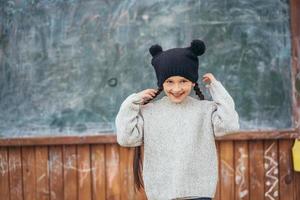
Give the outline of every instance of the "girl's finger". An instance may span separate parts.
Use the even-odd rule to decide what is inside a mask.
[[[154,95],[156,95],[156,92],[151,93]]]
[[[209,80],[209,78],[208,77],[204,77],[203,80]]]
[[[146,95],[150,96],[154,95],[150,92],[146,93]]]
[[[152,99],[152,96],[148,94],[147,93],[146,98],[151,99]]]
[[[151,90],[150,90],[145,93],[151,95],[154,93],[152,90]]]
[[[202,81],[206,81],[210,79],[206,77],[202,79],[204,80]]]

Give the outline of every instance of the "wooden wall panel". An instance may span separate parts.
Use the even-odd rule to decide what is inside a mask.
[[[35,147],[36,167],[36,187],[37,185],[36,194],[36,199],[39,200],[50,200],[49,180],[49,162],[48,157],[49,159],[48,152],[49,154],[47,145],[43,147],[41,146],[37,146],[39,147]]]
[[[64,188],[63,179],[64,175],[63,170],[63,161],[62,150],[62,146],[53,146],[49,147],[49,170],[50,192],[50,200],[60,200],[64,199]]]
[[[220,193],[221,199],[234,199],[234,180],[235,176],[234,167],[234,155],[233,142],[231,141],[225,141],[221,143],[220,144],[220,162],[221,166],[220,170],[221,174],[220,184]]]
[[[300,200],[300,173],[298,172],[299,173],[294,173],[295,184],[293,185],[295,186],[294,189],[294,199],[299,200]]]
[[[0,196],[4,198],[5,199],[9,199],[9,172],[8,159],[8,155],[7,148],[3,147],[0,147]]]
[[[214,200],[221,200],[220,193],[220,185],[221,187],[220,178],[217,183],[217,186],[215,194]],[[222,168],[221,167],[220,156],[219,157],[220,153],[220,149],[219,151],[220,148],[219,145],[220,147],[220,142],[218,141],[216,141],[216,145],[218,157],[218,169]],[[221,177],[221,173],[219,169],[218,171],[218,174],[219,178]]]
[[[250,200],[264,200],[264,160],[263,155],[264,157],[263,145],[263,141],[250,141],[249,144],[249,175],[250,181],[249,179],[250,195]]]
[[[235,156],[234,154],[235,167],[234,172],[235,170],[235,200],[249,200],[249,164],[248,160],[249,158],[248,145],[247,141],[238,141],[236,142],[235,143],[234,148]]]
[[[36,198],[36,187],[37,189],[36,182],[36,166],[35,151],[35,147],[22,147],[22,160],[23,180],[23,186],[24,196],[24,200],[35,200]]]
[[[92,155],[91,158],[92,178],[92,194],[93,200],[104,199],[105,199],[106,195],[106,187],[105,185],[106,181],[105,164],[105,145],[91,145],[91,151]]]
[[[21,152],[21,148],[19,147],[10,147],[8,153],[9,151],[9,162],[9,178],[10,196],[10,200],[22,200],[23,198],[23,190],[22,171],[22,167]]]
[[[78,169],[78,195],[79,199],[91,199],[92,194],[91,179],[90,151],[89,145],[79,145],[77,151],[78,151],[77,155]]]
[[[109,144],[107,145],[106,146],[106,152],[105,150],[106,156],[106,183],[106,199],[111,200],[119,200],[121,199],[120,194],[120,175],[119,166],[120,168],[119,162],[120,158],[119,157],[119,146],[116,144]]]
[[[78,172],[77,167],[77,157],[76,146],[74,145],[66,145],[64,146],[63,147],[63,165],[64,171],[63,169],[64,175],[63,177],[64,181],[64,200],[76,200],[78,196],[78,188],[76,183],[78,182],[78,178],[77,173]]]
[[[280,200],[286,200],[295,199],[294,196],[294,183],[293,178],[294,180],[293,173],[293,167],[291,151],[292,145],[293,144],[291,140],[283,140],[279,142],[278,153],[279,151],[279,190],[280,188],[279,194]]]
[[[147,198],[144,190],[139,190],[135,189],[135,199],[138,200],[146,200]],[[141,148],[141,156],[143,159],[144,155],[144,148]],[[132,163],[133,162],[134,154],[134,150],[132,153],[132,160],[130,162]],[[132,165],[133,164],[129,165],[132,166]],[[132,181],[134,181],[133,178]]]
[[[116,144],[81,144],[77,145],[36,146],[19,147],[0,147],[0,197],[4,199],[25,199],[52,200],[56,199],[111,200],[147,200],[146,196],[144,191],[135,192],[134,187],[132,165],[134,152],[134,148],[121,147]],[[291,152],[293,140],[283,139],[284,140],[246,141],[217,141],[219,164],[219,182],[214,200],[300,200],[300,173],[293,171]]]
[[[264,186],[265,194],[265,199],[279,200],[279,175],[278,148],[278,144],[276,140],[274,141],[265,141],[264,144],[264,161],[265,181],[265,188]]]
[[[129,163],[130,157],[129,159],[130,154],[130,150],[133,148],[125,148],[121,147],[120,150],[120,183],[121,191],[120,189],[121,200],[130,200],[136,198],[133,196],[135,196],[133,188],[133,183],[129,178],[133,176],[131,176],[132,172],[130,166],[128,165]]]

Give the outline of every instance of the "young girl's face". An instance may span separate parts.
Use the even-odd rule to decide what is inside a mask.
[[[164,81],[163,86],[164,91],[168,97],[172,102],[179,103],[183,101],[190,93],[192,89],[195,85],[195,83],[193,83],[189,80],[183,77],[179,76],[172,76],[170,77]]]

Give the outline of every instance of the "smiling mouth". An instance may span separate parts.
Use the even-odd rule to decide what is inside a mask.
[[[176,98],[180,97],[185,93],[180,93],[182,94],[176,95],[172,94],[172,96],[174,96]]]

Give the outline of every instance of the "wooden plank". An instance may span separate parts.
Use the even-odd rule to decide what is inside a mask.
[[[80,144],[101,144],[116,143],[116,134],[111,132],[112,133],[103,133],[95,135],[79,136],[53,136],[49,137],[41,136],[28,137],[16,138],[1,138],[0,141],[0,146],[31,146],[52,145],[66,145],[71,144],[69,145]]]
[[[23,179],[23,184],[24,196],[24,200],[35,200],[36,198],[36,187],[37,189],[36,180],[36,165],[35,152],[35,148],[33,147],[22,147],[22,159]]]
[[[234,151],[233,142],[229,141],[224,141],[220,143],[220,154],[221,170],[220,185],[221,183],[220,194],[221,199],[234,199],[235,194],[234,191]]]
[[[125,199],[131,200],[132,199],[138,199],[137,195],[135,194],[134,185],[133,165],[134,149],[135,148],[132,148],[120,147],[120,167],[121,187],[121,198],[122,200]]]
[[[216,145],[218,158],[218,178],[219,176],[218,180],[215,194],[214,200],[221,200],[220,193],[220,189],[221,183],[220,185],[221,173],[221,168],[220,153],[220,141],[216,141]]]
[[[294,199],[294,195],[293,197],[294,192],[293,171],[293,165],[291,156],[291,152],[292,144],[291,140],[283,140],[279,142],[279,171],[280,179],[279,177],[280,193],[280,200],[287,200]]]
[[[295,184],[294,185],[294,199],[299,200],[300,200],[300,172],[295,172],[294,175]]]
[[[23,199],[23,195],[22,176],[22,169],[21,152],[21,148],[19,147],[10,147],[8,153],[9,151],[9,175],[10,195],[10,200],[21,200]]]
[[[77,180],[77,161],[76,146],[74,145],[64,145],[63,148],[63,162],[64,170],[63,168],[64,176],[64,199],[67,200],[73,200],[77,199],[78,195]]]
[[[289,1],[290,5],[290,18],[291,40],[291,60],[292,64],[291,73],[292,98],[293,101],[292,104],[293,125],[297,127],[299,133],[299,127],[298,125],[300,121],[300,115],[299,111],[300,105],[300,98],[299,91],[296,90],[296,85],[300,84],[298,79],[297,81],[297,76],[300,72],[300,40],[300,1],[298,0],[291,0]]]
[[[9,193],[9,174],[8,169],[9,171],[8,160],[8,155],[7,148],[3,147],[0,147],[0,196],[4,199],[8,199],[10,198]]]
[[[50,199],[53,200],[59,200],[64,199],[64,195],[63,178],[63,165],[62,154],[62,150],[61,146],[53,146],[49,147],[49,165],[50,189]]]
[[[235,200],[249,200],[249,178],[248,174],[249,170],[249,166],[248,162],[249,158],[248,147],[248,143],[245,141],[236,141],[234,147],[235,148],[234,152],[235,158],[234,157],[235,163]]]
[[[108,144],[105,146],[106,160],[106,199],[120,200],[120,186],[119,161],[119,148],[117,144]]]
[[[241,131],[223,136],[221,137],[216,137],[216,140],[224,141],[241,140],[273,140],[286,139],[290,139],[299,138],[300,136],[300,135],[297,129],[293,128],[292,129],[282,130],[273,130],[267,131],[263,130],[255,131]]]
[[[78,198],[81,199],[87,200],[91,199],[92,195],[91,177],[90,155],[90,149],[89,145],[78,145],[77,148],[77,152],[78,172]]]
[[[299,124],[300,118],[299,114],[300,102],[300,97],[299,92],[296,91],[295,86],[296,77],[300,72],[300,57],[299,59],[300,51],[300,44],[299,46],[300,40],[300,11],[299,13],[300,7],[300,1],[298,0],[291,0],[290,3],[291,26],[292,48],[292,82],[293,102],[293,115],[294,123],[295,125]],[[295,171],[294,176],[294,182],[295,180],[294,189],[294,198],[298,200],[300,200],[300,173]],[[298,128],[299,130],[299,126],[297,126]]]
[[[264,159],[263,142],[261,141],[250,141],[249,144],[249,164],[250,192],[250,200],[264,200]]]
[[[39,146],[35,148],[36,166],[36,180],[37,188],[36,199],[39,200],[48,200],[50,199],[49,182],[49,175],[48,148],[47,146],[43,147],[44,146]]]
[[[69,145],[80,144],[116,144],[117,142],[116,137],[116,133],[111,132],[109,133],[103,133],[95,135],[81,136],[53,136],[49,137],[37,136],[33,137],[11,138],[0,138],[0,146],[30,146],[53,145],[66,145],[71,144]],[[292,139],[300,137],[298,130],[294,128],[290,129],[284,130],[275,130],[269,131],[270,130],[249,131],[242,131],[220,137],[216,137],[216,140],[220,141],[245,140],[267,140]]]
[[[91,159],[92,179],[92,196],[93,200],[101,199],[105,199],[106,195],[105,184],[106,177],[105,170],[105,146],[101,144],[97,145],[91,145]]]
[[[278,200],[279,198],[279,169],[278,162],[279,164],[278,155],[278,142],[274,140],[275,141],[265,141],[264,144],[264,160],[265,180],[265,188],[264,186],[265,194],[265,199]]]
[[[128,171],[131,170],[128,168],[129,152],[129,148],[123,147],[119,147],[120,153],[120,185],[121,191],[120,189],[121,200],[125,200],[134,199],[134,190],[130,186],[128,183],[128,177],[132,175],[134,175]]]
[[[147,198],[144,190],[136,190],[135,193],[135,199],[140,200],[146,200]],[[141,158],[143,162],[144,152],[144,147],[142,144],[141,151]],[[130,165],[132,169],[131,172],[132,170],[132,177],[133,175],[133,164],[132,166],[134,156],[134,152],[133,151],[133,156],[131,161],[131,165]],[[134,181],[134,179],[131,180]],[[134,185],[134,182],[133,183]]]

